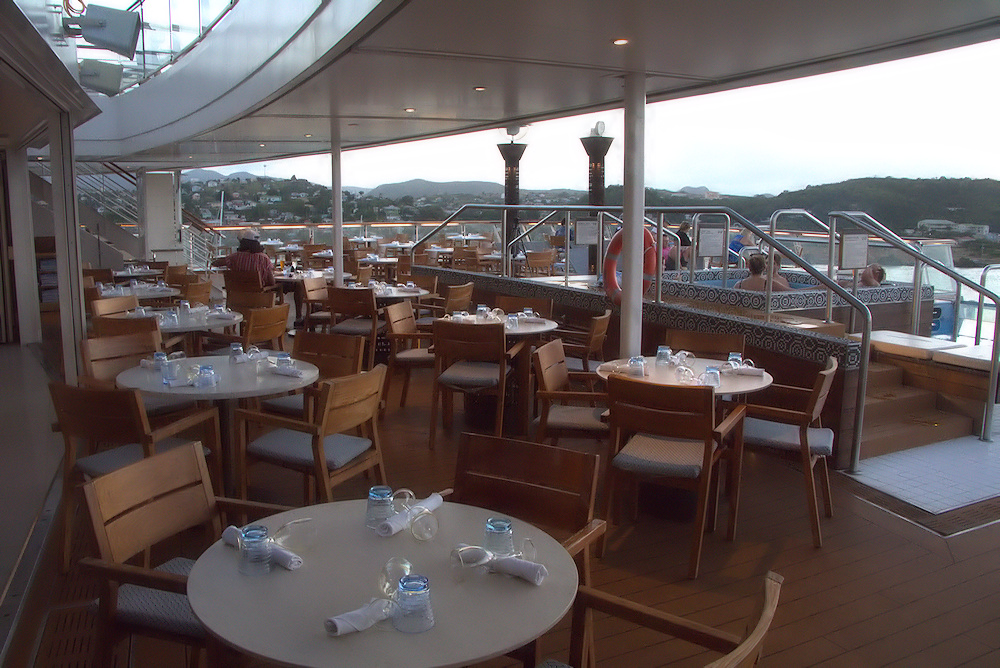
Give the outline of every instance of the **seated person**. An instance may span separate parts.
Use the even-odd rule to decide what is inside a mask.
[[[781,264],[781,259],[775,254],[772,270],[773,290],[792,290],[792,288],[785,277],[780,274]]]
[[[863,269],[859,277],[859,286],[864,287],[875,287],[879,286],[885,281],[886,275],[884,268],[878,263],[871,263]],[[853,279],[842,279],[838,281],[841,285],[849,287],[853,285]]]
[[[730,263],[735,263],[739,262],[740,252],[745,247],[751,246],[756,246],[756,240],[754,234],[744,227],[737,236],[730,238],[729,247],[729,259]]]
[[[211,262],[212,266],[225,266],[231,269],[258,272],[261,278],[261,282],[264,287],[275,285],[274,271],[271,262],[259,240],[259,231],[248,229],[240,234],[239,246],[235,252],[225,257],[216,259]]]
[[[664,260],[664,270],[670,271],[678,269],[677,263],[678,247],[674,246],[670,246],[663,250]],[[680,249],[680,268],[687,267],[691,256],[692,246],[682,246]]]
[[[765,291],[767,288],[767,280],[765,273],[767,266],[766,256],[762,254],[752,255],[748,260],[747,267],[750,273],[747,277],[736,283],[735,288],[744,290]],[[772,291],[783,291],[791,289],[783,278],[781,283],[775,279],[772,283]]]

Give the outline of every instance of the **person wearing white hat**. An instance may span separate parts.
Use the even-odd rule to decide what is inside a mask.
[[[212,262],[213,266],[224,266],[230,269],[258,272],[264,287],[275,285],[273,266],[259,241],[259,233],[250,227],[238,233],[239,245],[235,252],[223,258],[216,259]]]

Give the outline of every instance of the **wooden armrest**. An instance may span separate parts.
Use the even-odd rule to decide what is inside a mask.
[[[564,340],[563,345],[564,352],[570,356],[581,357],[585,357],[590,352],[589,347],[579,344],[573,343],[569,343]]]
[[[83,568],[97,572],[105,577],[118,583],[126,583],[181,594],[186,594],[187,586],[187,576],[158,571],[129,564],[121,564],[85,556],[79,563]]]
[[[390,332],[385,335],[390,339],[403,340],[433,340],[433,332],[394,333]]]
[[[187,412],[184,416],[177,419],[175,414],[163,416],[170,421],[156,427],[150,432],[154,442],[158,441],[205,422],[218,415],[217,409],[213,407],[209,408],[195,409],[191,412]]]
[[[526,345],[527,345],[525,341],[521,340],[512,345],[506,352],[506,356],[509,358],[513,358],[525,349]]]
[[[571,381],[573,380],[586,382],[595,381],[603,381],[604,379],[594,371],[569,371],[568,375]],[[599,364],[599,362],[595,362],[595,364]]]
[[[246,513],[253,511],[260,512],[259,517],[264,517],[289,510],[295,507],[285,505],[243,500],[226,497],[220,497],[216,496],[215,501],[216,505],[228,511],[232,511]]]
[[[608,394],[600,392],[578,391],[568,391],[564,390],[558,391],[544,391],[538,390],[535,395],[540,399],[555,401],[561,400],[566,401],[579,401],[598,402],[604,404],[608,403]]]
[[[242,419],[249,422],[290,429],[311,434],[317,434],[319,430],[318,426],[306,421],[294,419],[294,418],[242,409],[237,409],[235,415],[237,420]]]
[[[733,634],[612,595],[581,584],[578,590],[575,605],[581,605],[614,616],[668,635],[682,639],[722,653],[726,653],[736,648],[741,642],[741,638]]]
[[[575,556],[596,542],[599,538],[605,534],[607,527],[606,521],[601,519],[592,519],[588,525],[571,536],[563,542],[563,546],[571,556]]]
[[[759,418],[797,425],[810,422],[810,418],[808,414],[802,411],[752,404],[747,404],[746,409],[747,415],[751,417]]]
[[[723,421],[716,426],[713,432],[720,442],[738,425],[743,421],[747,413],[747,409],[746,405],[740,404],[734,410],[729,413]]]

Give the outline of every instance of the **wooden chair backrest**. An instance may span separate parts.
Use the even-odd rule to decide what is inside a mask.
[[[545,318],[551,318],[553,309],[553,299],[525,297],[519,297],[507,295],[497,295],[495,301],[495,306],[507,313],[515,313],[523,311],[524,308],[531,308],[538,315]]]
[[[396,267],[396,275],[403,274],[409,275],[411,271],[412,263],[411,257],[407,254],[401,252],[398,256],[398,261]]]
[[[618,374],[611,374],[607,380],[611,426],[618,436],[618,445],[624,444],[632,434],[646,433],[677,438],[703,440],[710,445],[715,424],[714,411],[714,388],[706,386],[676,386],[652,384]]]
[[[265,343],[272,348],[283,349],[283,338],[287,328],[290,305],[285,303],[278,306],[250,309],[244,322],[243,337],[244,350],[250,345]]]
[[[115,379],[120,372],[138,365],[142,359],[149,358],[160,349],[160,337],[157,331],[84,339],[81,343],[81,349],[84,375],[95,381],[109,383],[113,386]]]
[[[151,277],[154,278],[158,278],[163,279],[169,266],[169,261],[154,261],[145,263],[148,268],[152,270],[158,270],[160,273],[158,277]]]
[[[435,295],[438,289],[438,280],[437,276],[416,274],[411,276],[410,279],[417,287],[428,290],[429,294],[428,296]]]
[[[377,308],[373,288],[344,288],[332,287],[328,289],[330,310],[332,314],[353,317],[377,318]]]
[[[429,254],[426,252],[415,252],[412,257],[412,264],[419,265],[427,266],[432,264],[429,258]]]
[[[137,318],[125,317],[100,316],[92,319],[93,330],[96,337],[103,337],[150,332],[155,333],[159,346],[162,341],[162,335],[159,328],[159,323],[155,317],[141,317]]]
[[[245,319],[248,318],[250,310],[260,308],[266,308],[274,306],[274,298],[272,293],[268,292],[228,292],[226,300],[226,306],[231,310],[241,313]]]
[[[258,272],[254,271],[227,269],[223,274],[224,286],[228,296],[230,292],[259,292],[263,291],[264,287],[261,276]]]
[[[138,299],[133,295],[120,296],[96,299],[90,302],[91,315],[95,317],[120,313],[124,313],[130,310],[137,308],[139,304]]]
[[[535,349],[532,355],[535,374],[540,390],[548,392],[564,390],[569,387],[569,374],[566,364],[565,355],[561,339],[555,339]]]
[[[201,304],[206,305],[210,304],[212,285],[210,281],[195,281],[184,284],[181,289],[181,299],[187,300],[192,305]]]
[[[188,264],[170,264],[165,271],[165,281],[168,283],[182,283],[187,276],[192,276],[188,272]]]
[[[53,381],[49,386],[59,430],[63,436],[66,449],[66,471],[71,470],[81,443],[108,445],[140,443],[148,448],[147,455],[152,453],[151,429],[138,390],[108,388],[77,387]]]
[[[305,330],[298,330],[293,343],[293,357],[313,364],[319,368],[319,379],[331,379],[360,373],[363,367],[365,338],[358,336],[352,336],[333,333],[322,333]]]
[[[83,276],[81,280],[81,286],[84,288],[96,288],[96,283],[95,279],[91,276]]]
[[[437,372],[439,374],[449,366],[458,361],[482,361],[502,363],[506,352],[504,323],[462,323],[440,319],[433,322],[433,338]]]
[[[714,332],[697,332],[686,330],[667,330],[664,340],[664,344],[670,346],[675,353],[681,350],[685,350],[699,357],[720,358],[724,359],[730,351],[743,353],[745,344],[743,335]]]
[[[838,368],[838,361],[836,357],[830,356],[824,369],[818,373],[809,402],[809,404],[806,410],[810,417],[811,422],[818,421],[822,412],[834,380],[835,375]]]
[[[454,268],[473,270],[479,267],[479,252],[478,248],[456,247],[453,253],[452,260]]]
[[[612,312],[609,308],[602,316],[593,316],[590,320],[587,337],[585,344],[589,354],[602,352],[609,325]]]
[[[739,668],[757,665],[763,649],[763,643],[775,615],[783,577],[770,571],[764,578],[762,599],[754,615],[750,620],[749,631],[740,643],[734,640],[732,634],[604,592],[585,586],[580,586],[573,606],[571,626],[570,665],[580,668],[586,665],[585,652],[589,645],[588,620],[590,611],[597,611],[718,652],[725,652],[724,656],[708,664],[707,668]]]
[[[369,265],[357,267],[356,271],[350,272],[355,274],[356,278],[356,282],[362,285],[367,285],[372,278],[373,272],[373,267]]]
[[[83,489],[101,558],[116,563],[125,562],[143,550],[192,527],[206,526],[214,537],[221,536],[222,528],[215,502],[215,497],[201,444],[193,442],[144,459],[87,482]]]
[[[526,251],[525,256],[526,264],[530,272],[534,273],[547,272],[551,272],[556,255],[553,249],[538,251]]]
[[[326,279],[322,277],[315,278],[303,278],[303,289],[304,299],[309,301],[320,300],[326,300],[328,297],[328,292]]]
[[[374,434],[376,427],[377,419],[386,370],[385,364],[379,364],[369,371],[324,381],[320,383],[320,394],[317,403],[316,421],[320,428],[320,433],[325,436],[350,430],[366,423]]]
[[[82,268],[82,277],[92,277],[95,282],[100,282],[108,284],[114,282],[113,270],[109,268]]]
[[[388,331],[394,334],[411,334],[417,332],[417,328],[412,303],[407,300],[387,305],[383,310],[383,318],[386,322]]]
[[[493,436],[465,433],[459,446],[452,501],[490,509],[519,518],[551,530],[563,538],[583,528],[593,517],[598,477],[599,457],[593,454],[531,442]]]
[[[474,286],[474,282],[469,282],[465,284],[455,285],[446,285],[442,290],[442,295],[444,299],[444,312],[450,314],[456,311],[468,311],[471,305]]]

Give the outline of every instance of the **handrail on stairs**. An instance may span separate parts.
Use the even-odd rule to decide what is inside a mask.
[[[961,285],[966,286],[993,301],[996,309],[1000,304],[1000,296],[955,271],[921,252],[865,212],[855,211],[836,211],[829,214],[831,220],[844,219],[870,232],[896,248],[913,257],[917,264],[922,262],[948,276]],[[980,440],[989,442],[993,415],[997,397],[997,381],[1000,374],[1000,318],[995,318],[993,343],[989,378],[980,436]]]

